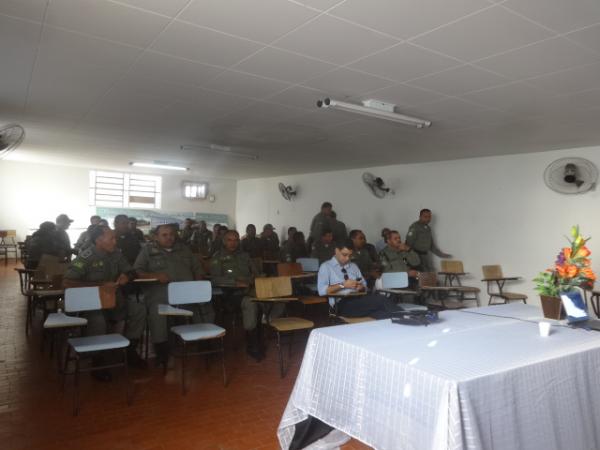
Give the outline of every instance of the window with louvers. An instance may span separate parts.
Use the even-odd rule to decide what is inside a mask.
[[[90,173],[90,188],[89,197],[90,205],[95,206],[136,208],[157,209],[161,208],[161,187],[162,181],[160,176],[147,175],[93,170]]]

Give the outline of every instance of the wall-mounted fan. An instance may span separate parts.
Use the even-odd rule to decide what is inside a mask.
[[[278,186],[279,190],[279,191],[284,199],[288,201],[291,201],[293,197],[297,196],[297,192],[290,186],[286,186],[285,184],[280,182]]]
[[[594,164],[588,160],[581,158],[574,157],[572,158],[562,158],[555,161],[548,166],[544,172],[544,181],[549,188],[557,192],[565,194],[579,194],[595,189],[598,177],[598,170]]]
[[[4,126],[0,126],[0,160],[6,156],[11,152],[17,148],[23,141],[25,137],[25,131],[23,127],[17,124],[9,124]]]
[[[368,172],[364,172],[362,176],[362,180],[372,193],[378,198],[383,198],[388,195],[394,195],[395,193],[392,189],[388,188],[382,178],[374,176],[374,175]]]

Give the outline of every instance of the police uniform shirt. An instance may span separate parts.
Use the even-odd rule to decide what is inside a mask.
[[[134,269],[144,272],[151,273],[167,273],[170,282],[191,281],[201,278],[205,273],[197,257],[182,243],[175,243],[171,249],[162,248],[156,243],[152,243],[147,245],[142,249],[137,258],[134,265]],[[144,292],[148,298],[155,298],[166,303],[167,299],[167,284],[149,284]]]
[[[199,230],[195,230],[191,238],[192,244],[192,249],[197,252],[204,256],[210,255],[209,254],[212,238],[212,233],[208,230],[201,231]]]
[[[367,248],[363,247],[362,249],[355,249],[352,254],[350,260],[359,267],[362,274],[368,275],[375,267],[376,260],[375,262],[372,258],[372,256]]]
[[[250,281],[253,277],[258,275],[258,271],[254,265],[248,253],[238,250],[232,253],[225,250],[220,250],[211,258],[211,274],[215,280],[219,278],[229,281],[234,281],[240,279]]]
[[[319,259],[319,265],[326,261],[330,259],[334,256],[335,252],[335,247],[333,243],[327,244],[322,244],[324,243],[318,240],[313,246],[311,253],[311,257]]]
[[[406,244],[420,254],[425,254],[430,251],[439,256],[443,253],[438,249],[433,240],[432,231],[428,224],[424,224],[419,221],[415,221],[410,227],[406,239]]]
[[[309,236],[315,241],[319,240],[321,238],[321,234],[323,229],[332,229],[332,218],[322,213],[317,213],[314,217],[311,223]]]
[[[248,253],[251,258],[259,258],[263,256],[262,247],[262,242],[256,236],[252,237],[245,236],[241,241],[241,245],[242,251]]]
[[[70,239],[66,231],[61,229],[56,229],[55,236],[57,243],[57,247],[60,251],[61,255],[66,257],[71,255],[71,246]]]
[[[387,245],[380,254],[380,259],[383,272],[406,272],[420,265],[421,262],[418,254],[414,250],[404,251],[399,251]]]
[[[95,246],[91,246],[79,254],[70,264],[65,273],[64,278],[79,281],[87,281],[95,283],[115,282],[121,274],[127,274],[133,270],[119,249],[111,253],[105,253],[98,250]]]
[[[277,236],[274,234],[268,237],[262,235],[259,240],[262,251],[262,255],[263,259],[268,260],[279,260],[279,241]]]
[[[141,245],[139,241],[132,232],[127,232],[123,234],[116,237],[117,246],[130,264],[133,265],[141,249]]]

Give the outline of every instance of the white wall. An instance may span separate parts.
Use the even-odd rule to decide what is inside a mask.
[[[85,168],[35,164],[9,161],[0,161],[0,191],[2,195],[0,201],[0,229],[17,229],[18,239],[23,239],[30,229],[35,229],[42,221],[55,219],[58,214],[65,213],[75,220],[72,229],[85,228],[89,225],[89,216],[95,213],[95,208],[88,205],[89,179],[89,169]],[[166,174],[162,173],[163,186],[162,209],[169,212],[201,212],[227,214],[233,223],[235,218],[236,180]],[[215,195],[216,202],[187,200],[181,197],[181,182],[188,179],[208,182],[210,193]],[[73,233],[76,237],[80,230]]]
[[[529,294],[534,303],[538,301],[531,280],[538,272],[551,266],[572,225],[579,223],[585,235],[595,237],[590,242],[595,271],[600,270],[600,192],[592,192],[576,196],[560,195],[548,189],[543,182],[543,171],[549,163],[560,157],[577,156],[587,158],[600,167],[600,147],[588,148],[509,156],[481,158],[423,164],[387,166],[367,169],[385,180],[397,192],[394,197],[379,200],[371,195],[361,181],[362,170],[355,170],[238,181],[236,219],[240,229],[250,222],[259,226],[267,222],[273,223],[280,233],[292,224],[307,233],[312,218],[323,201],[331,201],[338,216],[350,228],[362,228],[373,243],[383,225],[399,230],[404,240],[409,225],[417,218],[419,209],[426,207],[432,209],[434,216],[432,224],[439,247],[464,262],[466,272],[471,272],[469,284],[481,286],[481,264],[501,264],[506,275],[521,275],[524,279],[512,290]],[[298,198],[290,202],[284,201],[276,187],[280,181],[298,188]],[[488,302],[484,293],[481,299]]]

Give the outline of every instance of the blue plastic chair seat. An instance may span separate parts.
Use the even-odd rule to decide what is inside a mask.
[[[91,352],[124,348],[129,346],[130,341],[121,335],[119,334],[108,334],[106,335],[90,336],[73,338],[67,339],[70,346],[78,353],[82,353]]]
[[[43,325],[45,329],[63,328],[72,327],[83,326],[87,325],[87,318],[69,316],[61,312],[62,313],[50,313],[47,317]]]
[[[181,337],[181,339],[187,342],[192,341],[217,338],[225,334],[226,330],[223,328],[210,323],[199,323],[201,324],[180,325],[171,328],[171,331]]]

